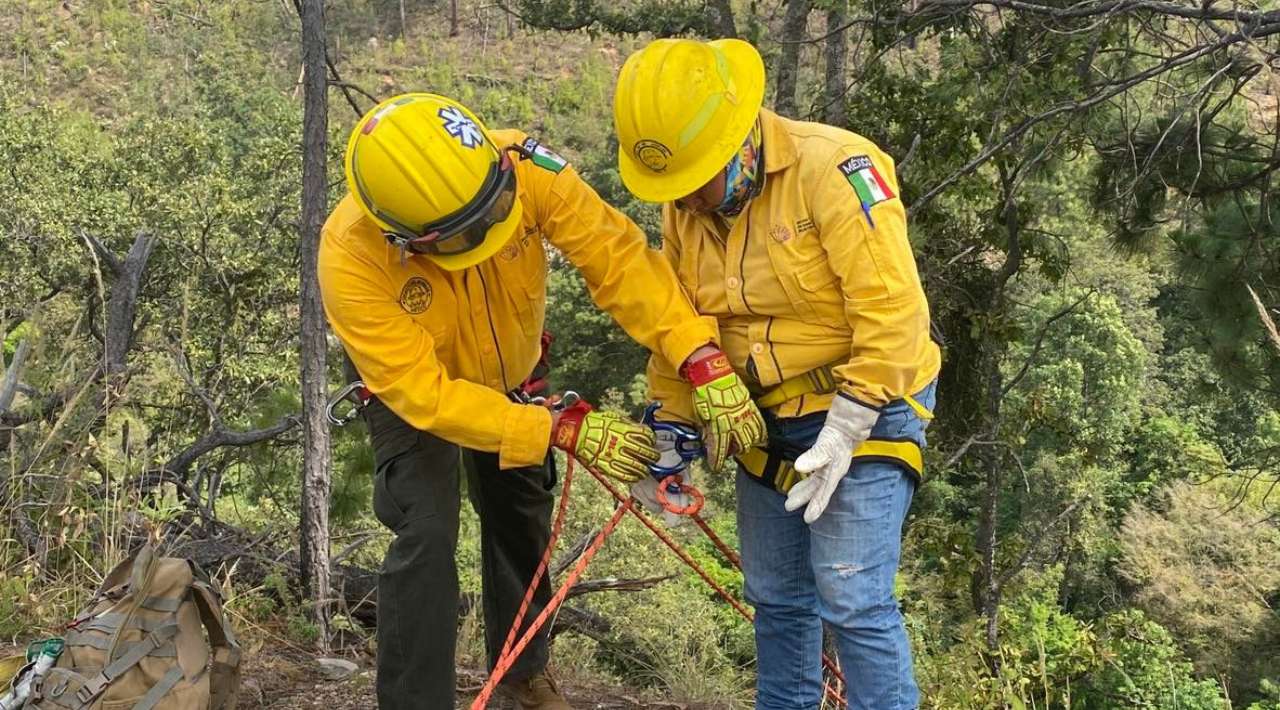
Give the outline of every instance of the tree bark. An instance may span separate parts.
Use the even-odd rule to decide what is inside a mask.
[[[826,29],[829,34],[825,47],[824,108],[821,115],[824,121],[830,125],[843,126],[846,120],[844,101],[847,47],[846,42],[847,29],[842,27],[846,21],[847,13],[845,5],[841,3],[827,12],[826,19]]]
[[[775,107],[778,113],[790,117],[797,117],[797,90],[799,55],[807,25],[807,21],[811,6],[811,0],[788,0],[783,29],[783,49],[776,73],[777,79],[775,102]]]
[[[135,325],[137,304],[150,255],[157,241],[155,237],[144,232],[139,232],[126,255],[122,261],[95,237],[85,234],[85,238],[103,266],[111,273],[113,279],[106,305],[106,326],[104,330],[104,350],[103,373],[109,383],[126,370],[127,356],[136,334]]]
[[[734,38],[738,36],[733,11],[729,0],[710,0],[709,6],[713,12],[711,24],[721,38]]]
[[[18,345],[12,359],[0,380],[0,414],[7,412],[18,390],[19,379],[31,346],[31,338],[25,338]],[[0,365],[3,365],[3,361],[0,357]]]
[[[327,211],[326,159],[327,155],[327,77],[323,0],[302,0],[302,40],[304,69],[303,172],[300,247],[300,336],[302,369],[303,431],[303,463],[299,571],[303,595],[313,603],[313,619],[318,631],[317,640],[322,651],[328,651],[329,639],[330,570],[329,559],[328,512],[331,467],[329,426],[325,416],[327,374],[326,363],[326,329],[317,276],[317,257],[321,227]]]
[[[985,488],[979,518],[976,544],[981,562],[978,582],[974,587],[981,601],[980,612],[985,618],[985,637],[988,654],[987,662],[993,676],[998,675],[1000,667],[999,644],[999,609],[1002,598],[1002,585],[996,566],[999,512],[1003,483],[1004,451],[996,446],[987,446],[984,462],[986,469]],[[1008,307],[1007,287],[1011,279],[1019,272],[1022,262],[1020,223],[1014,197],[1016,182],[1012,173],[1002,162],[998,166],[1004,196],[1003,218],[1007,237],[1006,258],[996,275],[987,316],[998,322]],[[1002,403],[1006,392],[1001,366],[1008,344],[999,338],[991,338],[983,352],[983,364],[986,383],[986,401],[983,406],[983,422],[991,441],[999,441]]]

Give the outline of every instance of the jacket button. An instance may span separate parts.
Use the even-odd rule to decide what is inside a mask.
[[[726,282],[727,286],[731,289],[735,289],[739,287],[741,281],[736,277],[729,277]]]
[[[765,348],[763,344],[759,343],[754,343],[751,347],[752,352],[756,354],[763,353]]]

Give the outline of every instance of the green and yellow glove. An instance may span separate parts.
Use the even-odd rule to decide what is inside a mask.
[[[648,466],[658,461],[660,455],[656,447],[655,435],[651,428],[613,413],[595,411],[583,400],[561,411],[553,428],[551,444],[571,454],[582,463],[607,476],[626,483],[633,483],[649,476]]]
[[[726,459],[764,441],[766,436],[764,422],[745,384],[730,366],[727,355],[717,348],[707,347],[694,353],[680,369],[680,373],[693,387],[693,403],[695,412],[703,427],[703,437],[707,447],[708,461],[711,470],[718,470]]]

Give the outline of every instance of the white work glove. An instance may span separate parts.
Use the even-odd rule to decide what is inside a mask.
[[[850,470],[852,452],[870,436],[873,427],[879,417],[879,412],[838,394],[833,400],[824,425],[813,446],[802,454],[795,462],[796,471],[806,477],[791,488],[785,503],[785,509],[790,512],[807,505],[803,520],[810,525],[823,514],[840,481]]]
[[[630,494],[652,514],[661,516],[668,527],[675,528],[688,521],[689,516],[671,513],[664,508],[658,498],[658,490],[659,482],[652,475],[631,485]],[[660,457],[656,465],[668,468],[680,465],[682,459],[676,448],[675,435],[668,431],[655,431],[656,445]],[[673,494],[667,492],[667,499],[673,505],[679,508],[685,508],[692,503],[691,496],[685,493]],[[680,472],[685,484],[691,485],[693,480],[691,468],[686,467]]]

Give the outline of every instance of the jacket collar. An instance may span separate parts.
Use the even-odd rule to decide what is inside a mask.
[[[781,117],[767,109],[761,109],[760,119],[762,123],[763,139],[766,173],[773,173],[784,169],[792,165],[796,160],[797,156],[795,144],[789,132],[786,119]]]

